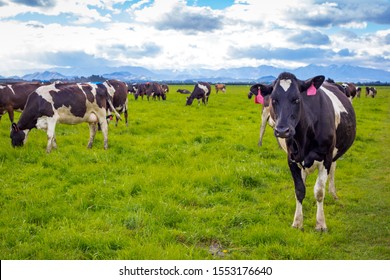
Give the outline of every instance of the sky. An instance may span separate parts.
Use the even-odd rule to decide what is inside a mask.
[[[186,0],[64,0],[0,0],[0,76],[19,75],[56,68],[68,69],[81,67],[93,69],[105,66],[140,66],[151,70],[166,69],[176,70],[205,68],[214,69],[267,65],[291,69],[312,64],[325,66],[335,64],[367,67],[390,71],[390,0],[371,0],[367,1],[345,0],[265,0]]]

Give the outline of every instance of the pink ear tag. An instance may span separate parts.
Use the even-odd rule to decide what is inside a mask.
[[[309,96],[316,95],[316,89],[313,83],[312,84],[307,90],[307,95]]]
[[[255,103],[258,104],[264,104],[264,99],[262,95],[261,96],[261,91],[262,90],[258,89],[258,93],[256,97],[255,98]]]

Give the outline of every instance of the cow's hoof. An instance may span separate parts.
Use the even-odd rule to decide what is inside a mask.
[[[293,228],[297,229],[303,232],[304,231],[304,227],[302,226],[297,226],[293,224],[292,227]]]
[[[315,230],[318,232],[327,232],[328,231],[327,227],[320,226],[316,226]]]
[[[259,148],[260,147],[262,146],[262,142],[260,140],[258,143]]]

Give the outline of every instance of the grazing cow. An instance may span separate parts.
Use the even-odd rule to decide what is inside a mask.
[[[125,119],[126,126],[128,126],[128,88],[127,84],[121,81],[117,80],[108,80],[107,83],[109,84],[115,89],[113,93],[109,92],[113,101],[113,105],[116,110],[119,114],[123,112]],[[118,123],[118,117],[116,117],[116,125],[115,123],[116,127]]]
[[[361,88],[359,85],[356,89],[356,97],[360,98],[361,94]]]
[[[136,91],[137,93],[138,84],[136,83],[129,84],[129,83],[127,84],[128,88],[128,93],[131,94],[135,95]]]
[[[374,87],[366,87],[366,97],[369,96],[371,96],[373,98],[376,96],[377,92],[376,88]]]
[[[217,91],[222,91],[224,93],[226,92],[226,88],[225,84],[215,84],[215,89],[217,94],[219,92]]]
[[[357,90],[356,85],[355,85],[352,83],[343,83],[342,86],[345,90],[346,95],[350,98],[351,101],[354,97],[355,99],[356,93],[357,95]]]
[[[191,91],[190,91],[186,89],[179,89],[176,91],[182,94],[191,94]]]
[[[135,90],[134,97],[136,101],[140,95],[143,101],[144,95],[146,95],[146,92],[147,88],[145,83],[140,83],[142,84],[138,84],[135,86],[133,86],[133,89]]]
[[[209,96],[211,92],[211,87],[209,83],[205,82],[200,82],[196,84],[193,91],[189,97],[187,97],[186,105],[192,105],[194,99],[197,99],[198,101],[198,107],[200,104],[200,99],[201,99],[203,104],[207,105]]]
[[[334,180],[336,161],[347,151],[354,141],[356,132],[356,120],[354,111],[351,103],[345,95],[333,84],[324,82],[324,76],[317,76],[305,81],[299,80],[292,73],[281,73],[275,82],[271,85],[256,84],[260,91],[256,94],[260,94],[264,97],[271,96],[271,116],[275,121],[274,133],[276,137],[285,138],[288,157],[288,164],[294,181],[296,200],[296,209],[292,227],[303,228],[303,218],[302,203],[306,193],[306,176],[318,168],[318,176],[314,188],[314,195],[317,201],[316,229],[320,231],[327,230],[323,207],[325,192],[325,185],[329,177],[329,189],[332,195],[337,199]]]
[[[7,110],[11,123],[15,122],[14,121],[14,110],[22,111],[24,108],[27,101],[28,95],[39,87],[43,85],[42,83],[38,82],[19,82],[11,84],[0,84],[0,120],[2,116]]]
[[[89,123],[90,133],[88,148],[92,147],[93,142],[96,132],[96,124],[99,123],[104,137],[104,148],[108,149],[108,124],[106,120],[108,106],[120,119],[120,117],[113,106],[111,98],[115,90],[113,86],[106,81],[102,84],[52,84],[38,88],[29,95],[25,108],[17,124],[13,123],[10,135],[12,146],[22,146],[26,140],[28,132],[33,128],[44,129],[47,133],[48,141],[46,150],[49,154],[52,149],[57,147],[55,133],[55,127],[57,123],[74,124],[85,122]]]
[[[166,93],[163,89],[159,83],[155,82],[149,82],[151,83],[146,83],[146,93],[148,101],[151,96],[153,100],[156,100],[157,97],[159,101],[160,99],[165,100],[166,100]]]
[[[166,84],[161,84],[161,88],[162,88],[165,94],[169,92],[169,86]]]

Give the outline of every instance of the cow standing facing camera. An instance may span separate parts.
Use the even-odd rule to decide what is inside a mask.
[[[292,226],[298,228],[303,228],[303,215],[302,204],[306,194],[306,176],[318,168],[318,174],[314,189],[314,195],[317,202],[316,229],[322,231],[327,229],[324,213],[325,184],[329,178],[329,189],[332,195],[337,199],[334,178],[337,161],[351,146],[354,141],[356,133],[356,120],[354,110],[347,96],[333,84],[324,82],[324,76],[317,76],[305,81],[300,80],[290,73],[281,73],[272,85],[257,84],[258,91],[253,93],[270,98],[271,102],[270,114],[275,123],[274,130],[275,137],[285,139],[288,157],[288,163],[295,186],[296,208],[294,219]]]

